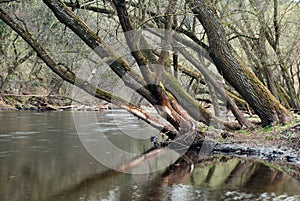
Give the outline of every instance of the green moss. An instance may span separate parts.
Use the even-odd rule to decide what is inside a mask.
[[[247,118],[248,121],[258,121],[256,122],[260,121],[260,118],[258,116],[255,116]]]
[[[213,164],[209,164],[207,167],[210,169],[211,169],[215,166]]]
[[[14,102],[14,98],[12,96],[8,96],[5,98],[5,102],[10,105],[12,105]]]
[[[247,130],[240,130],[239,132],[245,135],[250,135],[250,132]]]
[[[200,130],[201,132],[205,132],[207,130],[205,129],[207,128],[204,127],[200,128]]]
[[[267,135],[266,134],[265,139],[270,140],[274,137],[271,135]]]
[[[272,132],[273,131],[271,126],[268,126],[264,128],[264,132]]]

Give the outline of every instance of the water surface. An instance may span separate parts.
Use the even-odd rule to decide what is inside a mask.
[[[147,174],[127,174],[110,171],[91,156],[81,142],[74,125],[73,112],[42,112],[20,111],[0,111],[0,201],[25,200],[31,201],[52,200],[160,200],[283,200],[300,200],[299,191],[300,182],[286,174],[275,169],[268,164],[237,158],[218,158],[212,162],[204,162],[193,167],[190,163],[182,163],[178,165],[174,165],[170,168]],[[141,153],[152,146],[148,138],[158,132],[151,129],[143,122],[123,111],[116,111],[112,113],[108,112],[97,113],[97,122],[89,122],[98,125],[97,130],[106,134],[105,136],[122,148],[133,153]],[[96,113],[79,112],[75,115],[85,116]],[[129,132],[131,137],[126,136]],[[87,124],[86,126],[96,126]]]

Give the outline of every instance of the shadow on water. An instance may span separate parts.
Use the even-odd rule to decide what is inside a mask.
[[[300,200],[300,194],[299,189],[300,181],[283,172],[277,164],[230,156],[202,156],[195,152],[189,152],[167,168],[159,171],[147,174],[128,174],[110,170],[101,165],[89,154],[81,143],[74,127],[71,113],[65,112],[44,113],[22,112],[0,112],[0,201],[12,201],[19,200],[26,201],[59,200],[63,201],[84,200],[120,200],[129,201],[134,200],[138,201],[151,200],[155,201],[164,200],[261,200]],[[125,169],[136,168],[142,164],[147,164],[151,158],[161,156],[163,148],[134,159],[129,162],[118,167],[120,171]],[[138,143],[134,142],[133,147],[141,153],[146,149]],[[107,129],[117,141],[119,135],[115,129]],[[104,123],[111,120],[106,116],[100,121]],[[143,127],[143,125],[134,121],[135,126]],[[120,141],[124,143],[123,136]]]

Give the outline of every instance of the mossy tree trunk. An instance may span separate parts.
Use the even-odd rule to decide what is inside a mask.
[[[204,28],[208,37],[209,45],[209,53],[213,60],[219,71],[224,77],[240,94],[249,104],[250,106],[260,118],[263,125],[270,125],[280,123],[286,123],[289,119],[289,113],[271,93],[247,67],[233,55],[231,47],[227,40],[225,31],[218,19],[217,15],[206,0],[187,0],[191,9],[198,19]]]

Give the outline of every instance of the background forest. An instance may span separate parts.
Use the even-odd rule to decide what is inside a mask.
[[[133,69],[141,75],[148,85],[166,78],[163,73],[150,66],[146,73],[141,66],[155,60],[154,65],[163,64],[164,68],[160,70],[176,79],[180,85],[168,86],[174,82],[163,83],[162,89],[158,87],[148,87],[144,90],[140,90],[127,80],[123,80],[126,86],[138,92],[139,95],[132,96],[130,102],[138,105],[144,98],[150,104],[155,106],[158,113],[172,125],[175,129],[179,130],[177,114],[182,116],[186,110],[188,114],[182,118],[199,120],[207,124],[215,117],[220,117],[220,110],[216,106],[212,110],[204,111],[208,103],[220,104],[216,98],[220,98],[218,87],[224,84],[227,108],[233,111],[241,126],[247,126],[251,125],[238,114],[239,109],[258,114],[264,125],[286,122],[287,116],[285,109],[300,110],[299,98],[300,92],[300,46],[299,42],[300,20],[300,14],[299,1],[279,0],[191,1],[149,1],[145,0],[135,1],[88,1],[75,0],[63,2],[67,9],[87,25],[91,34],[96,34],[104,43],[111,44],[118,43],[118,49],[122,46],[124,50],[114,50],[122,53],[129,49],[133,54],[122,59],[131,65]],[[71,97],[73,86],[53,72],[41,58],[41,53],[35,50],[17,33],[10,28],[7,21],[11,20],[38,42],[40,46],[54,58],[58,65],[67,72],[77,72],[84,64],[92,71],[99,68],[99,62],[91,56],[91,44],[84,40],[84,36],[72,29],[77,25],[68,24],[68,19],[61,19],[54,7],[55,1],[46,1],[42,2],[37,0],[7,1],[0,1],[2,17],[0,23],[1,37],[0,50],[0,82],[1,98],[8,104],[15,104],[13,95],[60,95],[64,97]],[[141,56],[133,51],[136,44],[130,43],[130,39],[122,34],[131,30],[152,29],[172,30],[180,33],[185,43],[194,42],[204,49],[204,54],[199,48],[191,52],[183,51],[175,46],[169,49],[168,33],[156,34],[157,38],[152,40],[163,44],[161,51],[153,49],[149,52],[143,51]],[[92,79],[97,79],[97,87],[106,92],[114,93],[121,72],[110,66]],[[209,69],[212,63],[216,66],[219,72],[225,79],[219,78],[220,85],[213,84],[203,69]],[[228,55],[233,58],[241,67],[223,70]],[[166,98],[172,105],[167,108],[172,111],[170,117],[163,104],[164,94],[170,94],[173,98]],[[200,117],[192,113],[195,102],[188,102],[193,99],[199,103]],[[183,109],[177,109],[173,101],[174,96]],[[99,94],[100,99],[110,102],[107,95]],[[206,16],[203,8],[207,8],[208,12],[212,12],[214,17]],[[20,100],[18,107],[30,107]],[[267,89],[259,90],[261,82]],[[152,72],[156,78],[151,81]],[[130,111],[139,117],[140,113]],[[245,72],[245,76],[236,76]],[[261,97],[268,97],[263,102]],[[165,40],[160,39],[165,34]],[[72,104],[70,102],[58,104]],[[93,104],[83,101],[84,104]],[[219,51],[223,53],[218,57]],[[144,55],[147,62],[142,59]],[[253,87],[248,89],[245,85]],[[180,94],[182,88],[185,92]],[[179,97],[184,97],[181,102]],[[218,58],[225,56],[223,60]],[[269,97],[269,91],[273,96]],[[220,30],[216,29],[221,26]]]

